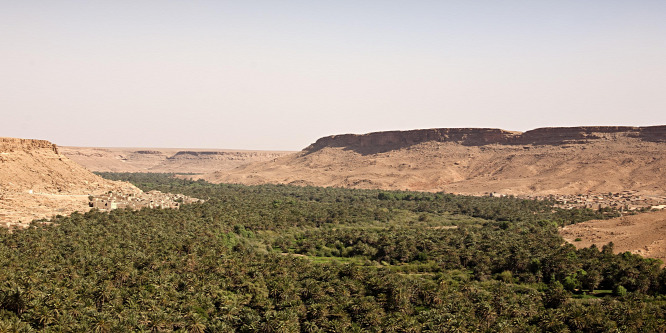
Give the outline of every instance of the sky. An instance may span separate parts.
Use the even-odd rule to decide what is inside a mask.
[[[277,150],[300,150],[324,135],[427,128],[478,127],[523,131],[541,127],[599,125],[649,126],[666,124],[666,0],[565,0],[504,0],[450,1],[442,0],[228,1],[112,0],[88,1],[0,0],[0,136],[45,139],[64,146],[207,148]]]

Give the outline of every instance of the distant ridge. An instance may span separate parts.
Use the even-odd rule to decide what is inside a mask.
[[[152,172],[175,173],[196,173],[201,174],[219,170],[231,169],[247,163],[271,160],[294,152],[208,149],[151,148],[102,148],[80,147],[61,147],[62,153],[78,163],[93,171],[106,172]]]
[[[303,150],[307,152],[313,152],[326,147],[342,147],[367,152],[379,152],[402,148],[425,142],[451,142],[467,146],[479,146],[492,144],[511,145],[560,145],[570,143],[584,143],[593,140],[609,140],[621,137],[635,138],[641,140],[651,142],[666,142],[666,126],[635,127],[619,126],[590,126],[588,127],[549,127],[536,129],[525,132],[521,132],[490,128],[445,128],[374,132],[360,135],[352,134],[334,135],[321,138]]]
[[[300,152],[268,161],[242,166],[230,171],[221,171],[207,175],[205,179],[215,182],[253,184],[272,183],[363,188],[439,191],[479,195],[494,192],[509,194],[570,194],[632,190],[648,193],[664,193],[666,181],[666,125],[643,127],[613,126],[550,127],[521,132],[487,128],[444,128],[378,132],[365,134],[346,134],[323,137]]]

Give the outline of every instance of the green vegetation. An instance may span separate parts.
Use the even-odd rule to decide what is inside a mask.
[[[92,212],[56,218],[51,226],[34,223],[30,228],[10,234],[0,230],[0,331],[94,332],[159,331],[216,332],[348,332],[371,331],[439,332],[443,331],[522,332],[526,331],[647,332],[666,330],[666,271],[660,268],[661,262],[629,254],[612,254],[612,245],[577,250],[557,236],[557,226],[615,215],[614,211],[568,210],[553,209],[552,203],[511,198],[479,198],[436,193],[396,192],[315,187],[215,185],[200,181],[181,180],[158,174],[102,174],[108,178],[132,181],[143,189],[185,194],[208,201],[184,206],[179,210],[143,209],[139,211],[115,210],[110,213]]]

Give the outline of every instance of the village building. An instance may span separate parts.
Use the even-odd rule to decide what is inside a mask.
[[[526,197],[530,199],[551,200],[557,202],[556,207],[567,209],[580,208],[589,208],[595,210],[607,208],[613,208],[622,211],[629,211],[659,209],[666,209],[666,196],[652,195],[654,196],[644,195],[638,195],[637,191],[628,190],[617,193],[592,193],[573,195],[530,196]]]
[[[143,208],[160,208],[179,209],[181,204],[186,203],[191,203],[200,201],[180,194],[163,193],[159,191],[151,191],[146,193],[132,193],[128,194],[117,192],[111,192],[101,195],[90,197],[89,206],[100,211],[109,211],[115,209],[121,209],[126,208],[135,210]]]

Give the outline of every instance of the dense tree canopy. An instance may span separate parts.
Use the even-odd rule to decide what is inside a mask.
[[[219,332],[329,332],[390,331],[425,332],[456,331],[578,331],[605,332],[613,330],[641,332],[666,330],[666,271],[660,268],[661,262],[626,253],[613,255],[612,245],[578,250],[562,241],[557,232],[558,225],[611,216],[616,212],[554,209],[551,202],[503,198],[480,198],[446,194],[269,185],[262,186],[216,185],[198,181],[181,180],[158,174],[103,174],[107,177],[131,181],[146,190],[180,193],[207,200],[203,203],[183,205],[180,210],[143,209],[139,211],[117,210],[105,214],[97,211],[54,218],[49,226],[34,222],[30,228],[12,233],[0,230],[0,331],[95,332],[158,331]]]

